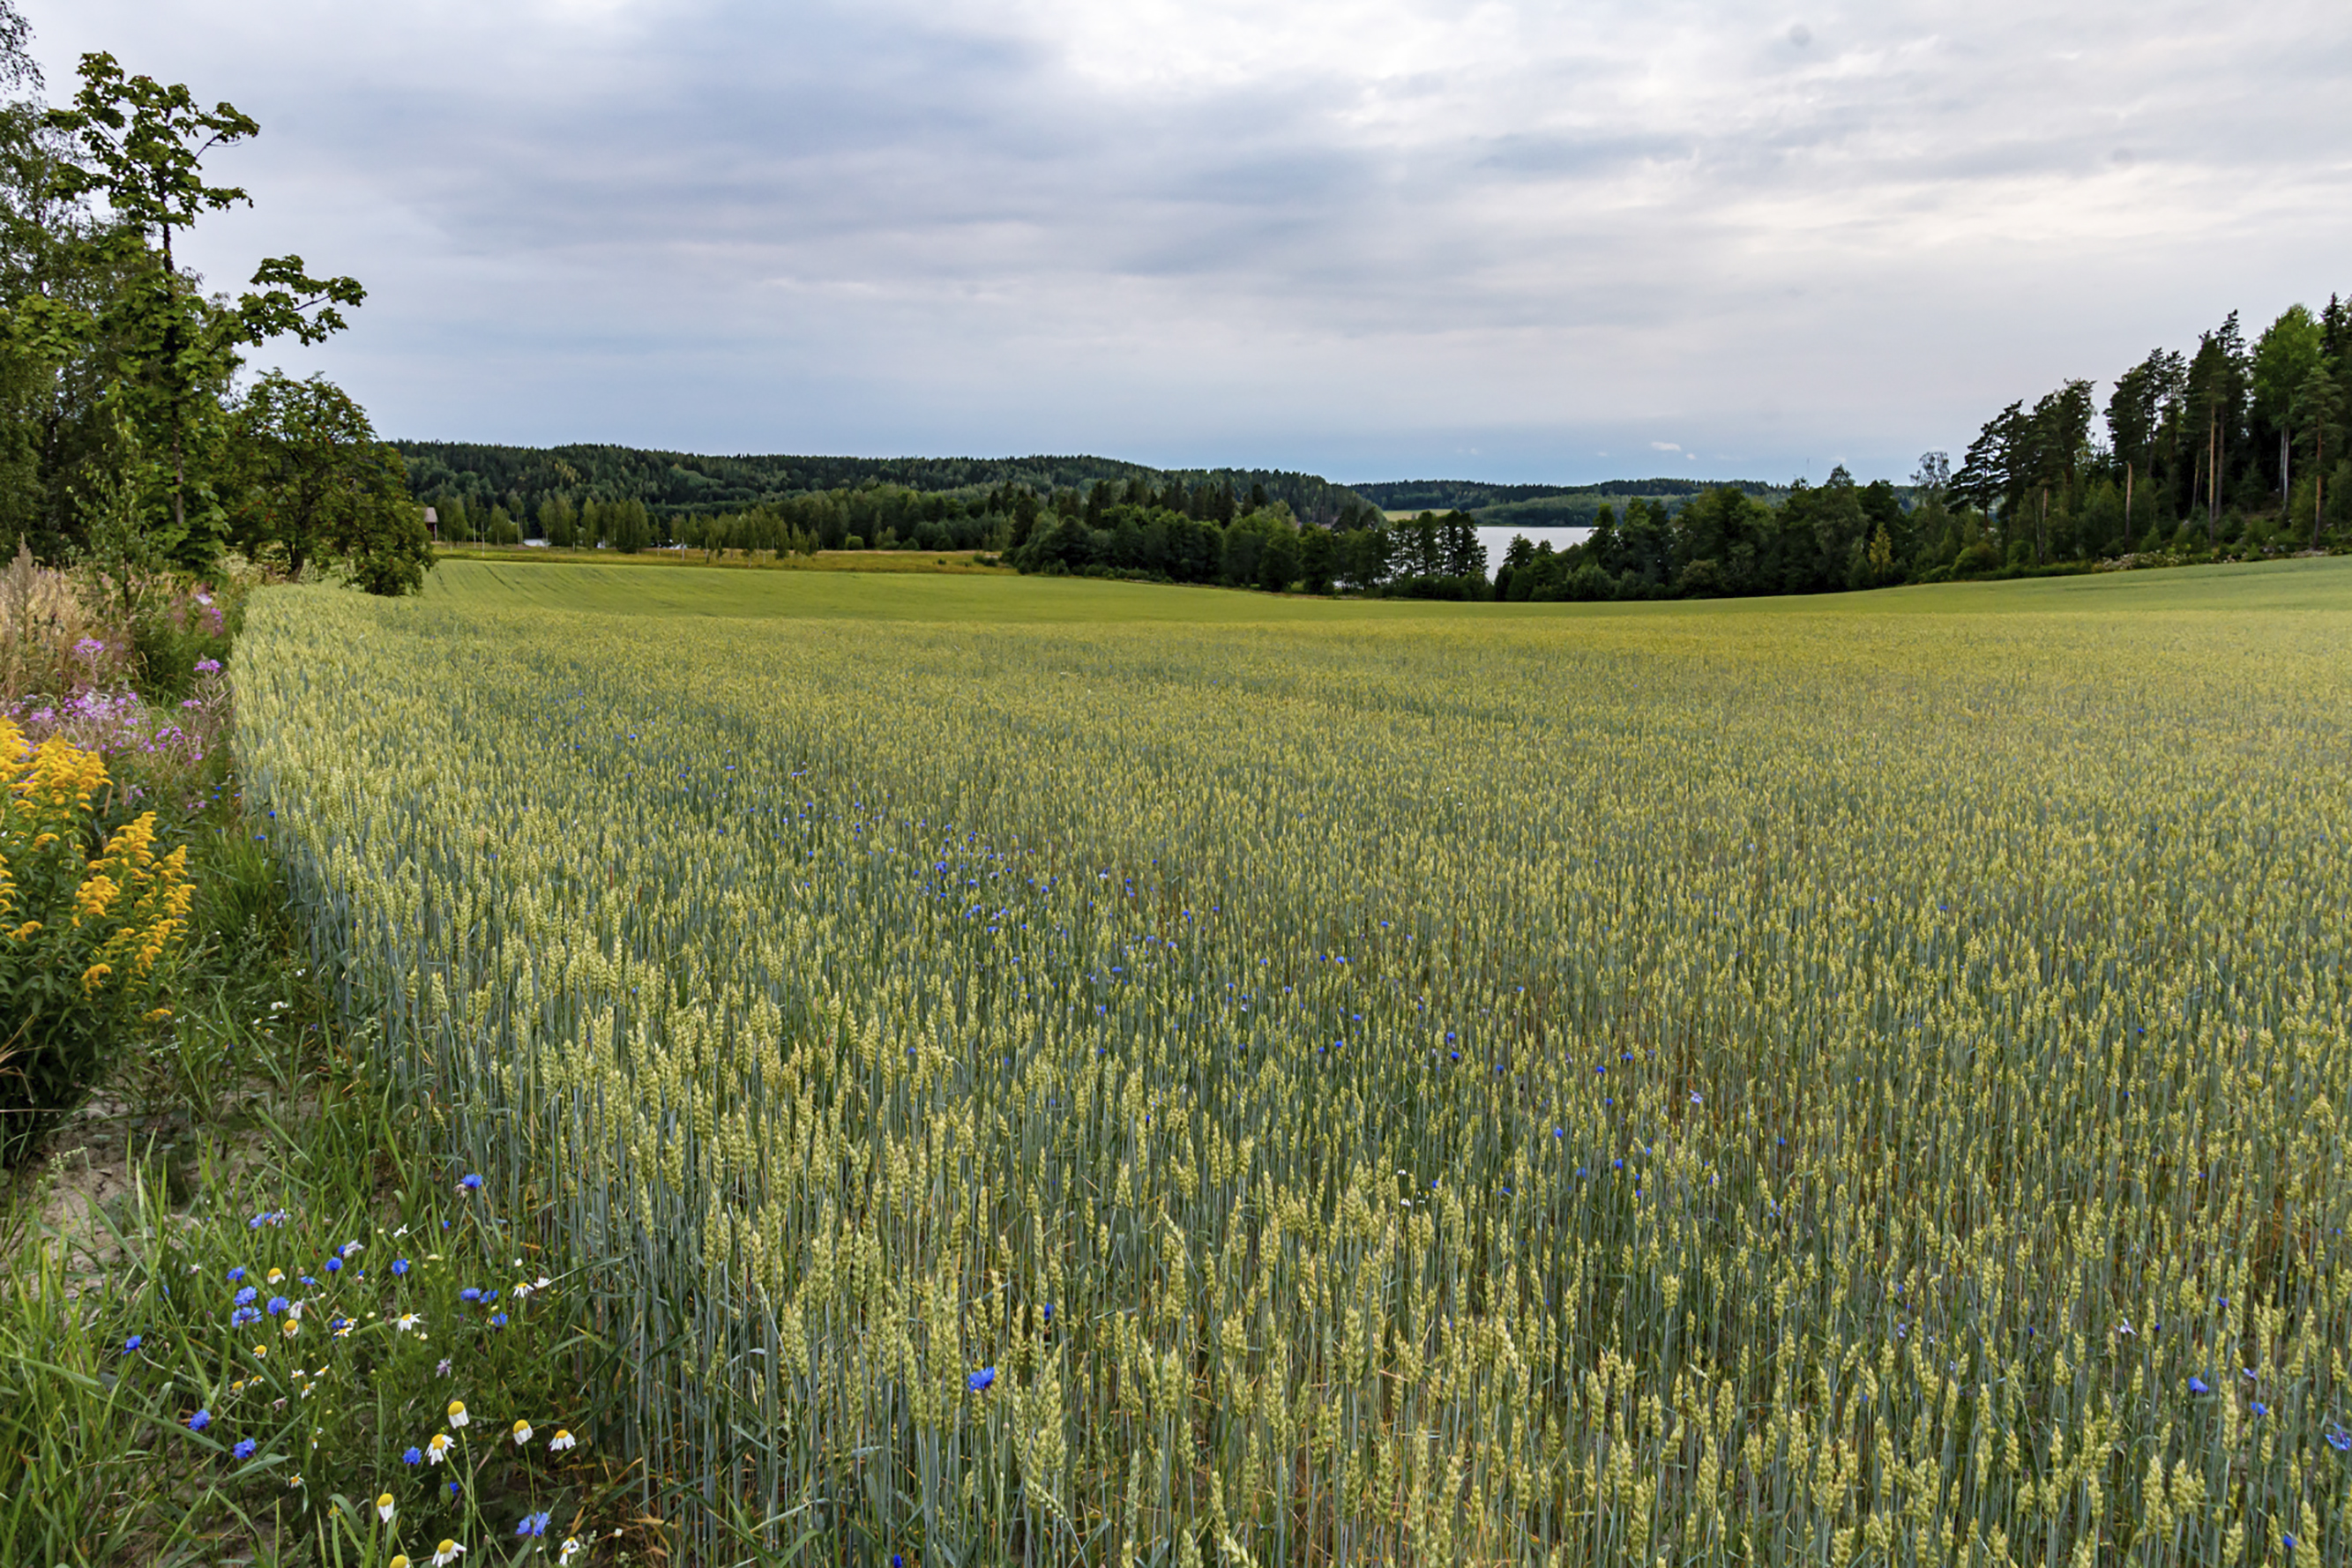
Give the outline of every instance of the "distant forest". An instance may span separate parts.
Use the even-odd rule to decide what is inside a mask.
[[[1539,529],[1594,526],[1604,510],[1620,514],[1636,499],[1670,514],[1693,497],[1726,486],[1775,503],[1786,496],[1787,488],[1753,480],[1698,480],[1668,477],[1575,485],[1496,484],[1470,480],[1413,480],[1353,484],[1349,488],[1391,513],[1462,510],[1482,526]]]
[[[678,542],[709,534],[709,521],[726,519],[719,531],[747,536],[802,532],[824,548],[842,548],[849,538],[912,544],[919,532],[941,540],[924,548],[984,548],[999,533],[1008,537],[1025,492],[1034,509],[1108,485],[1149,487],[1155,497],[1180,490],[1190,512],[1282,501],[1304,523],[1326,528],[1360,526],[1377,516],[1376,506],[1318,476],[1266,469],[1163,470],[1103,458],[1042,456],[998,458],[870,458],[815,456],[704,456],[604,445],[535,447],[399,440],[412,494],[436,510],[445,540],[556,537],[541,521],[543,511],[608,519],[626,535],[633,518],[648,543]],[[626,542],[607,531],[588,542]]]
[[[2117,377],[2103,410],[2084,379],[2008,406],[1985,424],[1956,470],[1943,451],[1925,453],[1908,483],[1859,483],[1842,467],[1822,485],[1657,479],[1569,487],[1429,480],[1341,486],[1310,474],[1257,470],[1166,470],[1087,456],[980,458],[713,458],[596,445],[547,448],[399,442],[413,493],[436,509],[441,538],[636,549],[665,545],[719,553],[878,548],[995,551],[1022,570],[1260,587],[1524,600],[1774,595],[2279,554],[2352,545],[2352,462],[2347,462],[2347,409],[2352,406],[2352,312],[2334,298],[2322,312],[2293,306],[2249,344],[2233,313],[2189,351],[2158,350]],[[1478,547],[1477,526],[1591,525],[1591,537],[1562,551],[1517,539],[1498,563]]]
[[[1613,498],[1687,498],[1711,488],[1709,481],[1666,478],[1638,480],[1622,480],[1575,486],[1534,484],[1497,484],[1469,480],[1411,480],[1353,484],[1355,492],[1390,510],[1463,510],[1476,515],[1484,510],[1501,505],[1567,498],[1599,500]],[[1769,487],[1742,481],[1727,481],[1752,493],[1761,493]]]

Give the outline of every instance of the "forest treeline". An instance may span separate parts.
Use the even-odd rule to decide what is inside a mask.
[[[1391,513],[1462,510],[1487,528],[1551,529],[1596,526],[1604,509],[1618,516],[1634,501],[1673,511],[1690,498],[1724,484],[1762,500],[1778,501],[1787,488],[1753,480],[1706,480],[1654,477],[1578,485],[1499,484],[1468,480],[1412,480],[1357,484],[1349,487]]]
[[[1951,502],[1996,521],[1989,544],[2009,566],[2024,567],[2138,552],[2221,553],[2317,547],[2352,518],[2352,471],[2343,448],[2347,407],[2352,405],[2352,308],[2334,295],[2322,311],[2291,305],[2249,344],[2234,310],[2191,350],[2158,349],[2116,377],[2103,408],[2089,380],[2072,380],[2032,402],[2014,401],[1985,424],[1945,488]]]
[[[950,524],[981,518],[1011,521],[1011,495],[1024,489],[1042,501],[1105,486],[1147,484],[1157,494],[1176,484],[1204,507],[1216,493],[1263,494],[1309,524],[1326,527],[1359,526],[1378,509],[1352,491],[1316,475],[1286,471],[1223,468],[1169,471],[1098,457],[1040,456],[997,458],[870,458],[812,456],[706,456],[602,445],[543,447],[400,440],[414,491],[441,517],[452,510],[478,531],[444,537],[494,537],[479,531],[493,509],[502,510],[520,536],[551,536],[536,526],[542,509],[558,500],[574,509],[638,508],[659,542],[698,543],[711,519],[729,518],[735,529],[801,529],[836,549],[848,538],[910,540],[924,523]],[[982,548],[987,530],[949,527],[960,548]]]
[[[2102,408],[2088,381],[2074,380],[2028,405],[2022,398],[1988,420],[1954,472],[1944,451],[1925,453],[1908,484],[1859,483],[1841,466],[1820,486],[1649,481],[1656,494],[1621,499],[1629,484],[1573,488],[1421,481],[1353,487],[1391,510],[1427,502],[1419,518],[1277,543],[1253,543],[1215,556],[1171,517],[1130,505],[1087,509],[1013,555],[1024,567],[1286,587],[1545,600],[1801,594],[2126,565],[2257,558],[2352,544],[2352,461],[2347,461],[2347,407],[2352,407],[2352,310],[2334,296],[2322,311],[2292,306],[2249,344],[2234,312],[2190,350],[2158,350],[2117,377]],[[1472,526],[1565,500],[1591,504],[1592,533],[1564,551],[1517,538],[1489,576]],[[1464,541],[1459,558],[1430,547],[1432,537]]]

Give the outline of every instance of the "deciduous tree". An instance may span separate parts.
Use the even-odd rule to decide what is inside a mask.
[[[408,495],[402,458],[378,439],[362,406],[321,375],[299,382],[274,371],[261,377],[238,405],[232,420],[237,460],[232,478],[230,517],[236,542],[257,558],[277,560],[294,574],[322,556],[346,563],[353,584],[383,595],[419,589],[431,558],[420,511]]]

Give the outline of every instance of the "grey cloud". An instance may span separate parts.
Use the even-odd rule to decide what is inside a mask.
[[[352,383],[391,429],[502,438],[884,450],[1097,447],[1163,461],[1262,460],[1371,475],[1475,447],[1496,477],[1595,477],[1660,437],[1770,475],[1836,447],[1899,475],[1923,446],[1956,447],[2000,404],[2075,374],[2103,374],[2236,306],[2255,317],[2336,285],[2302,258],[2346,253],[2352,139],[2334,105],[2352,94],[2352,25],[2336,5],[2286,4],[2252,29],[2206,5],[1813,7],[1800,19],[1747,4],[1514,10],[1520,44],[1406,69],[1355,64],[1343,37],[1300,62],[1165,82],[1106,80],[1052,26],[974,8],[684,3],[583,23],[509,7],[322,16],[289,0],[27,0],[55,82],[68,78],[70,47],[114,46],[129,63],[236,100],[268,127],[232,171],[263,204],[199,239],[216,273],[269,243],[362,274],[374,291],[354,333],[308,357]],[[2225,241],[2246,213],[2263,214],[2263,247]]]

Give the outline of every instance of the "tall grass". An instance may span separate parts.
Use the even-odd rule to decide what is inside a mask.
[[[0,1188],[0,1563],[32,1564],[320,1563],[383,1568],[404,1549],[421,1564],[443,1540],[467,1546],[474,1563],[555,1559],[568,1537],[598,1538],[587,1563],[643,1562],[631,1539],[614,1541],[606,1465],[593,1448],[555,1436],[590,1424],[611,1360],[582,1329],[570,1295],[585,1263],[551,1259],[528,1220],[489,1202],[423,1152],[416,1109],[392,1093],[371,1038],[332,1027],[320,983],[288,921],[285,888],[217,769],[185,831],[198,898],[190,918],[194,948],[169,978],[175,1016],[157,1037],[120,1042],[97,1108],[50,1139],[48,1168]],[[438,1432],[457,1440],[447,1462],[406,1461]],[[76,1182],[92,1164],[121,1173],[121,1187]],[[469,1426],[450,1425],[451,1399],[468,1403]],[[530,1442],[515,1441],[516,1419],[535,1425]]]
[[[1248,627],[897,626],[609,617],[450,597],[391,605],[303,589],[259,600],[237,671],[242,755],[344,1010],[381,1028],[387,1091],[426,1109],[432,1137],[583,1256],[616,1259],[585,1309],[632,1372],[599,1436],[691,1489],[683,1550],[871,1562],[2203,1563],[2352,1560],[2347,921],[2352,903],[2352,679],[2340,610],[2126,618],[2078,610],[1921,619],[1793,613]]]

